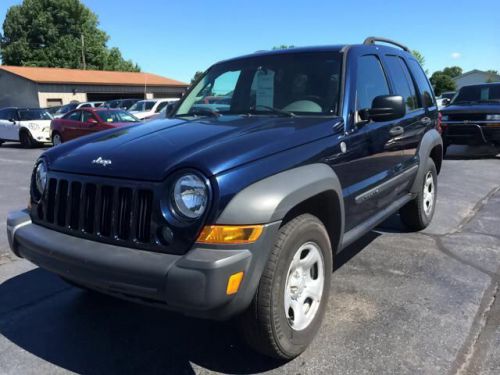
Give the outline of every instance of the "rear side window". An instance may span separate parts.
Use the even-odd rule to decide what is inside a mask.
[[[163,102],[159,104],[155,111],[157,113],[161,111],[168,103],[169,102]]]
[[[421,95],[421,100],[424,107],[430,107],[435,106],[433,91],[425,74],[420,66],[416,60],[410,59],[408,60],[410,69],[417,84]]]
[[[358,61],[357,75],[356,92],[356,110],[371,108],[373,100],[375,97],[383,95],[389,95],[389,90],[386,77],[379,59],[374,55],[368,55],[366,56],[362,56]]]
[[[415,87],[412,79],[407,67],[403,60],[399,56],[389,55],[386,58],[387,65],[394,85],[396,95],[401,95],[405,101],[407,112],[410,112],[418,108],[418,102]]]

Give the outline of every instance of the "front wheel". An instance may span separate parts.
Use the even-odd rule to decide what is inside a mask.
[[[36,146],[38,144],[37,143],[32,137],[29,131],[25,130],[20,132],[20,142],[22,147],[25,148],[32,148]]]
[[[251,306],[241,317],[240,324],[243,336],[249,345],[263,354],[280,359],[291,359],[302,353],[312,341],[321,324],[328,301],[332,268],[332,251],[328,233],[320,220],[309,214],[302,214],[284,225],[280,230]]]
[[[432,159],[428,158],[421,189],[415,198],[400,209],[400,217],[405,226],[411,230],[417,231],[425,229],[430,223],[433,217],[435,210],[437,195],[437,173],[435,165]]]
[[[59,145],[63,143],[62,138],[60,134],[56,132],[54,132],[52,136],[52,140],[53,146],[55,146]]]

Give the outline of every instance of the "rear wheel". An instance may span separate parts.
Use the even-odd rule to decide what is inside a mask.
[[[421,188],[419,192],[415,198],[400,209],[400,216],[403,223],[411,230],[418,231],[426,228],[430,223],[433,217],[436,205],[437,191],[437,173],[435,165],[432,159],[428,158],[427,164]]]
[[[251,306],[241,317],[240,324],[243,336],[249,345],[263,354],[280,359],[291,359],[302,353],[314,338],[321,324],[328,301],[332,268],[332,251],[327,231],[319,219],[309,214],[305,214],[297,217],[283,226],[280,230]]]
[[[60,134],[56,132],[54,132],[52,136],[52,140],[53,146],[56,146],[62,144],[63,142],[62,138]]]

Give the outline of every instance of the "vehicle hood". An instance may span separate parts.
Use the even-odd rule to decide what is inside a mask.
[[[208,176],[214,175],[243,164],[340,132],[339,118],[307,118],[222,116],[218,118],[210,118],[187,121],[179,119],[167,119],[155,120],[136,126],[130,126],[102,132],[66,143],[49,150],[44,154],[48,161],[50,170],[91,175],[155,181],[163,180],[171,171],[183,168],[192,168],[200,170]],[[96,162],[100,158],[107,162],[103,163]]]
[[[442,109],[441,112],[443,115],[454,114],[470,113],[481,114],[496,114],[500,113],[500,104],[486,103],[481,104],[472,104],[468,105],[466,104],[462,104],[456,105],[452,104]]]

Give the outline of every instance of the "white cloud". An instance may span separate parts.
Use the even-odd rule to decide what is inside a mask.
[[[461,57],[461,53],[457,52],[453,52],[452,54],[451,52],[451,58],[455,59],[459,59]]]

